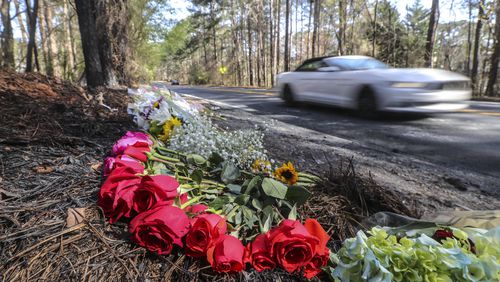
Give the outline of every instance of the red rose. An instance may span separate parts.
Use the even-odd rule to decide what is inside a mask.
[[[318,245],[320,240],[316,237],[311,235],[305,227],[299,221],[286,219],[281,222],[279,226],[270,231],[269,238],[271,248],[270,250],[272,255],[278,264],[287,271],[291,273],[296,271],[308,264],[310,260],[314,257]]]
[[[142,162],[146,162],[147,161],[147,157],[146,152],[150,152],[150,148],[148,144],[146,143],[139,142],[129,146],[124,150],[124,154],[134,158]]]
[[[246,257],[247,262],[251,263],[254,268],[259,272],[272,269],[276,267],[276,264],[271,255],[270,250],[269,233],[264,233],[266,234],[261,234],[256,237],[253,242],[248,245],[246,250],[247,258]]]
[[[316,252],[310,262],[305,266],[304,271],[304,276],[309,279],[313,278],[322,271],[321,268],[327,265],[329,258],[329,250],[326,245],[330,238],[320,224],[314,219],[306,219],[304,226],[306,228],[310,235],[317,237],[319,239],[319,243],[316,248]]]
[[[123,216],[130,217],[131,206],[133,202],[134,191],[138,188],[141,182],[141,177],[136,175],[136,171],[129,167],[120,167],[113,171],[102,185],[98,197],[98,205],[102,207],[106,216],[110,218],[110,223],[114,223]]]
[[[207,251],[207,259],[210,264],[215,271],[220,272],[239,272],[244,269],[244,265],[243,260],[245,249],[243,245],[239,239],[230,235],[222,235]]]
[[[160,203],[148,211],[138,214],[131,222],[129,227],[132,238],[137,244],[159,254],[169,254],[172,250],[174,245],[183,246],[182,241],[183,236],[188,232],[190,225],[190,221],[186,214],[182,210],[167,203]]]
[[[200,214],[192,219],[192,226],[190,230],[186,236],[185,243],[185,254],[194,257],[201,257],[206,255],[207,250],[220,236],[225,234],[227,229],[226,220],[219,215],[215,214]]]
[[[167,175],[156,175],[154,176],[144,176],[141,183],[140,187],[134,192],[133,205],[134,210],[139,213],[147,210],[154,206],[158,201],[167,202],[172,204],[174,199],[178,194],[177,189],[179,185],[175,178]]]
[[[194,204],[196,205],[191,205],[186,207],[184,210],[189,213],[194,214],[199,214],[205,212],[208,208],[209,207],[203,204]]]
[[[126,155],[119,155],[121,156],[113,157],[108,157],[105,159],[103,176],[107,176],[115,169],[121,167],[129,167],[136,171],[138,173],[142,173],[144,170],[144,166],[138,161],[137,160]]]

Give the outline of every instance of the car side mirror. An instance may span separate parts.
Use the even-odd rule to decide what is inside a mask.
[[[340,68],[336,66],[327,66],[329,67],[324,67],[318,68],[319,71],[324,72],[331,72],[340,71]]]

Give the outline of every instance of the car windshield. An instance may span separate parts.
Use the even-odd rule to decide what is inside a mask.
[[[339,67],[344,70],[357,70],[378,69],[384,69],[389,67],[387,65],[375,59],[371,58],[329,58],[327,61],[329,65]]]

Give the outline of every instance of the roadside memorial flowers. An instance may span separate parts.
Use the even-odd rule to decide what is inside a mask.
[[[374,228],[366,234],[360,230],[355,238],[347,239],[335,255],[328,247],[330,237],[317,220],[310,218],[305,219],[297,212],[311,195],[308,189],[318,181],[318,177],[297,171],[291,161],[278,165],[267,156],[263,146],[263,133],[255,131],[229,131],[218,128],[202,112],[175,93],[151,89],[140,89],[134,93],[135,103],[129,105],[129,113],[133,115],[137,125],[147,132],[128,132],[114,144],[111,155],[104,160],[104,181],[98,195],[98,203],[112,224],[123,218],[130,218],[129,230],[132,241],[158,255],[169,255],[175,248],[190,257],[206,261],[215,272],[228,273],[240,272],[250,267],[259,272],[272,270],[277,268],[312,279],[323,272],[336,281],[500,281],[500,228],[488,231],[435,227],[417,230]]]

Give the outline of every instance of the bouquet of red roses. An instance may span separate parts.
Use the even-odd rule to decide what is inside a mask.
[[[304,223],[297,219],[297,208],[305,202],[310,194],[306,186],[314,184],[315,178],[310,175],[297,173],[290,162],[272,172],[264,165],[257,163],[252,172],[244,171],[216,154],[207,159],[197,155],[187,155],[168,149],[152,137],[140,132],[128,132],[113,147],[111,157],[106,158],[104,169],[105,180],[99,193],[98,202],[111,224],[123,218],[130,218],[129,230],[133,241],[153,252],[163,255],[171,253],[174,248],[182,249],[186,255],[206,260],[216,272],[240,272],[250,265],[258,271],[268,270],[279,267],[291,273],[301,273],[308,278],[316,276],[328,262],[330,252],[326,245],[330,237],[315,219],[306,219]]]

